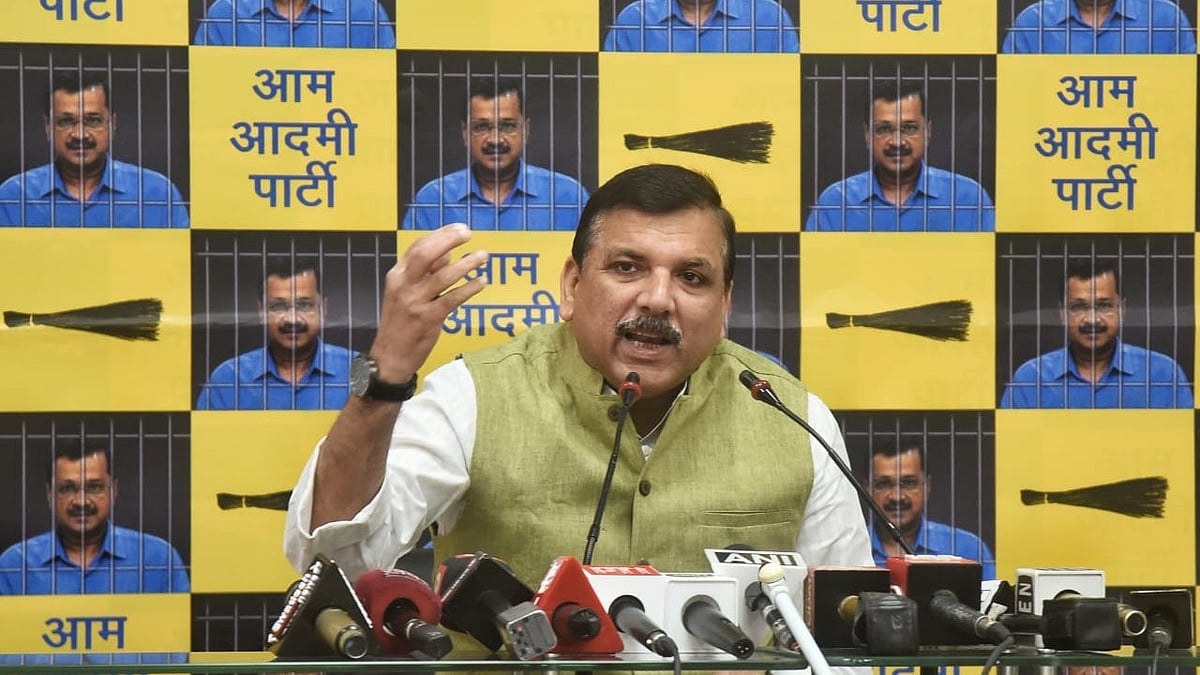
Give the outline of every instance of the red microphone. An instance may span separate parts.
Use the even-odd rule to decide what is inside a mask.
[[[642,391],[640,385],[640,378],[638,373],[632,371],[627,374],[625,379],[617,390],[621,397],[623,406],[628,409],[642,396]]]
[[[441,600],[429,585],[412,573],[399,569],[371,570],[361,575],[355,583],[355,591],[364,604],[383,654],[408,655],[417,650],[437,661],[453,649],[451,638],[437,626],[441,618]]]
[[[602,654],[617,654],[623,650],[623,643],[618,630],[588,579],[579,560],[573,556],[560,556],[550,567],[534,596],[533,602],[549,616],[558,640],[553,652],[559,654],[597,655]]]

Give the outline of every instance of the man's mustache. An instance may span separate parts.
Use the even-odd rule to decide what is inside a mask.
[[[95,148],[96,144],[94,140],[86,139],[81,139],[76,141],[69,141],[66,146],[68,150],[75,151],[83,149],[90,150]]]
[[[308,331],[308,326],[306,322],[300,321],[295,322],[285,322],[280,327],[280,332],[285,333],[304,333]]]
[[[93,505],[86,504],[78,507],[72,507],[68,509],[68,515],[70,518],[91,517],[97,513],[97,508]]]
[[[626,337],[632,333],[653,337],[661,338],[669,344],[678,345],[682,340],[682,333],[667,320],[661,317],[645,315],[640,315],[622,321],[617,324],[616,331],[619,336]]]
[[[508,154],[512,148],[506,143],[488,143],[483,146],[483,154]]]

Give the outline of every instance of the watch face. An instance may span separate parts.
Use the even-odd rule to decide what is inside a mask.
[[[360,397],[365,395],[369,387],[372,373],[375,368],[375,363],[370,359],[361,355],[352,360],[350,375],[350,384],[352,394]]]

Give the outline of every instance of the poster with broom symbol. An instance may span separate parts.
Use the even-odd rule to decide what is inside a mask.
[[[1104,569],[1109,585],[1194,584],[1196,578],[1195,423],[1192,410],[997,410],[995,414],[996,449],[995,480],[998,570],[1020,567],[1091,567]]]
[[[627,53],[602,52],[598,55],[601,80],[598,122],[599,176],[610,176],[635,165],[657,162],[683,165],[708,174],[719,187],[726,206],[735,217],[739,233],[796,232],[801,221],[801,206],[798,192],[802,141],[800,128],[801,74],[799,61],[784,54]]]
[[[654,136],[628,133],[624,135],[625,147],[630,150],[658,148],[705,155],[740,163],[768,164],[775,127],[769,122],[759,121],[667,135]]]
[[[90,410],[143,412],[188,410],[191,406],[191,291],[190,232],[186,230],[153,231],[108,229],[27,228],[4,231],[0,254],[0,364],[6,383],[0,390],[0,410],[17,412]]]
[[[923,410],[930,409],[993,409],[995,396],[986,386],[995,381],[994,260],[988,234],[885,233],[803,233],[800,244],[801,374],[807,385],[835,408]]]
[[[80,331],[127,340],[157,340],[163,302],[155,297],[114,302],[96,306],[42,313],[18,311],[3,311],[4,324],[11,329],[29,326],[46,326]]]
[[[338,411],[288,411],[193,411],[191,418],[192,450],[191,475],[192,546],[192,592],[215,593],[258,593],[288,586],[295,573],[280,553],[278,537],[264,534],[283,531],[292,483],[281,481],[280,476],[299,476],[310,450],[327,431]],[[228,574],[228,552],[237,551],[241,562],[237,575]]]

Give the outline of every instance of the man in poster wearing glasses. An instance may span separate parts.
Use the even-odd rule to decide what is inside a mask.
[[[575,231],[582,208],[590,196],[587,190],[574,178],[526,163],[522,159],[530,122],[524,115],[521,84],[517,79],[488,77],[474,78],[468,94],[467,115],[462,124],[462,137],[470,155],[470,166],[429,182],[417,192],[400,229],[433,230],[450,223],[464,222],[473,230],[498,230]]]
[[[45,101],[45,131],[52,148],[52,162],[13,176],[0,185],[0,226],[163,228],[188,228],[190,223],[188,211],[177,187],[166,177],[156,171],[113,159],[109,151],[111,139],[116,130],[116,116],[111,110],[108,82],[103,72],[71,70],[55,74]]]
[[[0,554],[0,595],[25,595],[111,593],[186,593],[191,589],[187,569],[177,551],[160,537],[115,525],[111,520],[113,505],[117,497],[118,485],[112,474],[112,461],[108,446],[98,442],[59,437],[46,470],[46,495],[55,520],[54,529],[13,545]]]
[[[321,291],[318,261],[311,257],[280,255],[267,258],[259,309],[259,313],[265,327],[267,346],[246,352],[224,362],[215,368],[199,394],[196,410],[337,410],[344,406],[348,396],[350,365],[356,353],[344,347],[327,343],[321,338],[327,301]]]
[[[994,207],[989,196],[979,183],[969,177],[926,165],[925,155],[931,134],[931,123],[926,114],[926,99],[920,83],[881,80],[874,83],[864,125],[865,141],[872,150],[872,169],[847,178],[826,188],[810,211],[804,227],[809,231],[893,231],[994,232]]]

